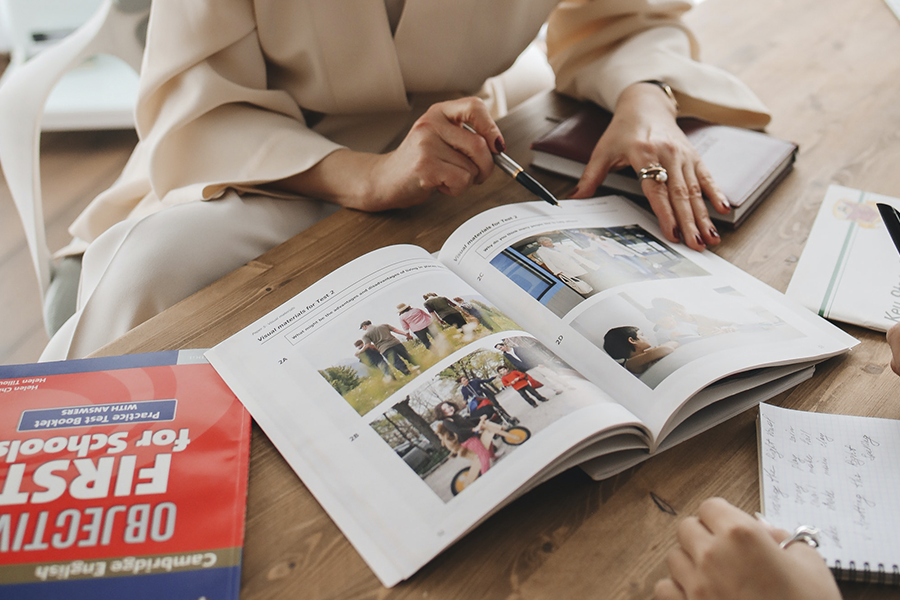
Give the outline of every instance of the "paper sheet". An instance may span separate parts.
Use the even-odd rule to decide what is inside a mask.
[[[856,569],[878,571],[881,564],[888,573],[900,562],[900,545],[896,541],[900,528],[900,514],[897,509],[900,492],[900,421],[885,419],[795,411],[761,403],[759,440],[763,508],[767,521],[790,532],[800,525],[813,525],[821,530],[819,550],[831,568],[838,562],[845,570],[853,560]]]

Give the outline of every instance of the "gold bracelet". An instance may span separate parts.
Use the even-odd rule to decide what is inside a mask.
[[[666,83],[662,81],[658,80],[644,80],[639,83],[646,83],[655,85],[659,87],[673,103],[676,111],[680,108],[679,107],[677,100],[671,87]]]

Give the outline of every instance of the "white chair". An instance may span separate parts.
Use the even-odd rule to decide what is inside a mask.
[[[54,86],[65,73],[93,56],[110,55],[122,59],[136,71],[140,70],[150,4],[150,0],[104,0],[99,10],[81,27],[57,43],[43,50],[5,76],[0,87],[0,164],[21,219],[43,300],[45,326],[51,336],[74,311],[81,259],[73,259],[52,265],[50,250],[47,245],[42,205],[39,156],[41,125],[45,103]]]

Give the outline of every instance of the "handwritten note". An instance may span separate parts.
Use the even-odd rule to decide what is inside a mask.
[[[889,572],[900,562],[900,421],[893,420],[795,411],[761,403],[759,437],[763,513],[772,524],[790,531],[803,524],[820,528],[820,551],[831,567],[839,560],[841,568],[847,568],[851,560],[859,570],[867,563],[872,571],[877,571],[880,565]]]

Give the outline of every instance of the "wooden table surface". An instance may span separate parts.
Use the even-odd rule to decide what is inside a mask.
[[[383,587],[259,429],[254,426],[247,525],[241,595],[244,600],[268,598],[650,598],[655,582],[666,574],[665,559],[680,517],[695,513],[702,499],[718,494],[751,513],[759,508],[755,411],[750,411],[605,482],[593,482],[577,469],[558,476],[512,503],[427,565],[411,579],[389,590]],[[832,183],[897,196],[900,190],[900,24],[882,0],[707,0],[687,16],[700,41],[704,61],[727,69],[748,83],[769,106],[774,116],[768,132],[800,143],[795,170],[737,232],[723,232],[723,243],[714,251],[779,290],[786,289],[827,186]],[[496,205],[528,199],[520,187],[498,171],[484,185],[462,198],[433,197],[426,205],[406,211],[373,215],[343,210],[144,324],[99,352],[104,355],[213,346],[285,301],[338,266],[370,250],[391,243],[413,243],[435,252],[452,229],[474,214]],[[862,342],[850,353],[822,364],[812,379],[772,401],[783,406],[816,411],[900,418],[900,380],[888,369],[889,352],[880,333],[848,326],[844,327]],[[527,165],[530,141],[572,110],[572,103],[551,94],[532,99],[501,122],[511,157]],[[894,598],[898,590],[875,585],[841,584],[845,598]],[[538,177],[554,192],[564,196],[574,182],[541,173]],[[673,510],[664,512],[653,500],[654,494]]]

